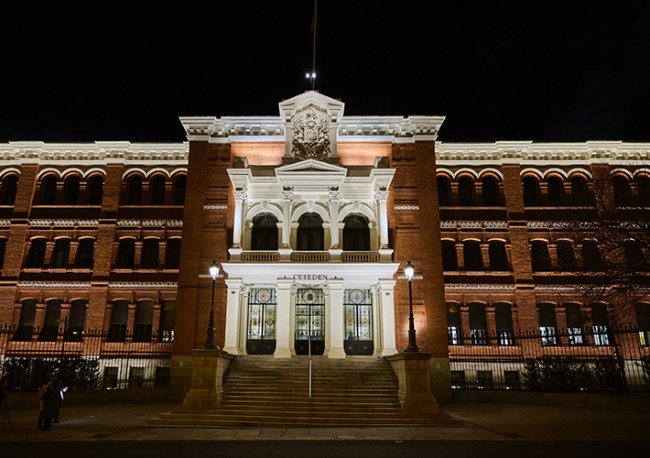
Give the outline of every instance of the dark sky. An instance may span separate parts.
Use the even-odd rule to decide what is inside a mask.
[[[484,141],[507,140],[562,141],[609,140],[650,141],[650,1],[609,2],[488,1],[320,0],[317,69],[317,90],[345,102],[347,115],[447,115],[439,138],[444,141]],[[28,6],[0,7],[0,141],[39,140],[64,142],[106,140],[153,141],[183,141],[185,137],[178,115],[278,115],[277,102],[307,90],[305,72],[311,69],[311,52],[307,44],[313,6],[312,0],[252,1],[175,2],[180,6],[167,7],[165,2],[132,1],[128,3],[102,2],[50,2],[43,9],[30,2],[16,2]]]

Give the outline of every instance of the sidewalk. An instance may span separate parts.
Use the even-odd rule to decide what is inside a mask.
[[[420,440],[649,440],[646,412],[629,411],[576,407],[492,404],[450,404],[442,406],[442,410],[466,422],[464,427],[369,427],[347,428],[173,428],[148,426],[146,421],[179,406],[175,404],[103,404],[93,405],[62,407],[59,424],[53,425],[51,431],[42,431],[36,427],[37,412],[24,410],[11,412],[11,424],[0,417],[0,441],[105,440],[117,441],[236,440],[256,441],[273,440],[385,440],[395,441]]]

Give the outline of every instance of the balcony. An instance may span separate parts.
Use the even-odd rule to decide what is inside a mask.
[[[391,258],[392,250],[386,253],[374,251],[343,251],[339,249],[327,251],[294,251],[290,250],[268,251],[247,251],[230,249],[231,258],[230,262],[259,263],[273,263],[284,262],[307,263],[370,263],[391,262]]]
[[[251,251],[246,252],[242,252],[241,257],[241,262],[253,262],[260,263],[273,262],[277,262],[280,260],[280,256],[279,252],[271,251],[263,251],[259,252]]]
[[[380,262],[380,252],[364,251],[362,252],[341,252],[341,261],[345,263],[373,263]]]
[[[296,251],[291,253],[291,262],[310,263],[321,263],[330,261],[330,253],[325,251],[312,252]]]

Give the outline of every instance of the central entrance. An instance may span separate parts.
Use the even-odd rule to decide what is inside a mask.
[[[323,355],[325,347],[325,297],[322,289],[302,288],[304,289],[298,289],[295,298],[295,351],[297,355],[305,355],[309,354],[309,344],[311,341],[311,355]]]
[[[373,344],[372,313],[372,299],[370,290],[355,289],[353,290],[345,290],[343,306],[344,306],[345,334],[345,353],[348,355],[373,355]]]
[[[260,355],[272,355],[276,348],[276,318],[277,298],[275,289],[251,289],[249,296],[248,313],[247,353],[251,355],[255,354]]]

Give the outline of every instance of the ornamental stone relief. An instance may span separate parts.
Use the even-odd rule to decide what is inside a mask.
[[[292,119],[293,132],[294,134],[292,144],[292,154],[295,159],[310,159],[325,160],[330,154],[330,149],[329,130],[331,119],[326,110],[313,104],[310,104],[296,112]]]

